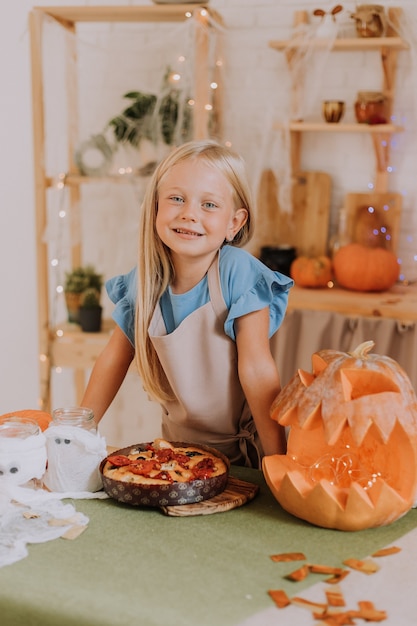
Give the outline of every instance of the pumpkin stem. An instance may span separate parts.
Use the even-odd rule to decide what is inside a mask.
[[[362,343],[353,351],[349,353],[349,354],[355,358],[365,358],[370,351],[371,351],[375,344],[374,341],[370,340]]]

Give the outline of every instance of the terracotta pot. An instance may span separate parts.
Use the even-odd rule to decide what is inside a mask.
[[[72,323],[79,323],[79,314],[81,293],[65,292],[65,298],[68,314],[68,321]]]

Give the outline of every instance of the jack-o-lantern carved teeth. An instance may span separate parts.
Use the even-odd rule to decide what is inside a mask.
[[[356,530],[390,523],[408,511],[415,502],[417,490],[417,397],[409,379],[398,363],[388,357],[368,353],[374,342],[365,342],[351,354],[328,350],[324,350],[312,356],[313,374],[300,370],[282,390],[271,407],[271,417],[289,428],[287,455],[275,455],[264,458],[263,465],[266,480],[278,501],[288,512],[320,526],[350,530]]]

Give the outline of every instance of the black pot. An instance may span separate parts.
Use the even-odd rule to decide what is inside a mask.
[[[271,269],[279,272],[287,276],[290,276],[290,270],[291,264],[296,257],[296,249],[291,246],[279,246],[277,247],[267,246],[261,248],[260,260]]]
[[[80,307],[79,312],[79,322],[81,326],[82,331],[87,332],[100,332],[101,328],[102,320],[102,307],[100,306],[98,307]]]

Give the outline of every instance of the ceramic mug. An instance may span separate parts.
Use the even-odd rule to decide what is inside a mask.
[[[332,100],[325,100],[322,104],[322,110],[323,116],[326,122],[331,123],[338,123],[342,118],[344,113],[345,107],[344,101]]]

